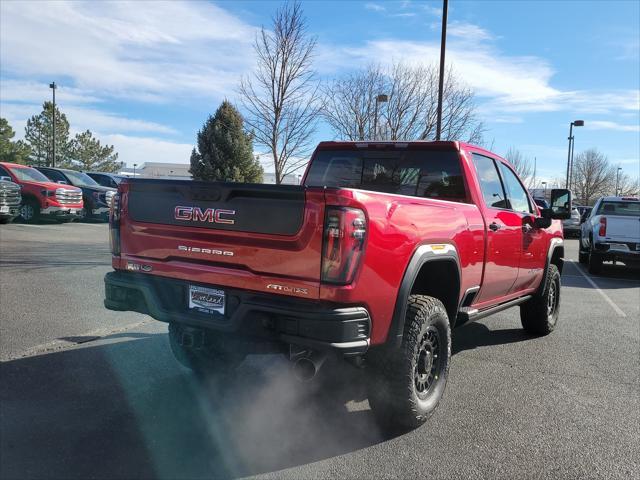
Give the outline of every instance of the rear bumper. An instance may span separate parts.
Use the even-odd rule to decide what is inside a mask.
[[[226,292],[226,314],[205,314],[188,309],[188,294],[190,282],[138,273],[115,271],[105,274],[105,307],[114,310],[129,310],[147,314],[159,321],[178,323],[210,330],[231,333],[268,342],[275,341],[298,345],[319,350],[336,350],[345,355],[355,355],[365,353],[369,347],[371,323],[368,311],[362,307],[344,307],[318,302],[277,295],[270,295],[209,285],[202,286],[221,288]]]
[[[596,243],[594,244],[595,250],[605,261],[610,260],[618,260],[624,262],[640,263],[640,243],[604,242]]]

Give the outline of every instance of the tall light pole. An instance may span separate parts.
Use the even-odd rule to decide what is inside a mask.
[[[137,163],[134,163],[133,166],[133,176],[135,179],[136,173],[136,171]]]
[[[443,14],[442,19],[441,42],[440,56],[439,79],[437,114],[436,139],[437,141],[441,140],[442,112],[444,77],[445,61],[446,39],[446,31],[448,11],[448,0],[443,0]]]
[[[566,177],[565,188],[570,189],[570,177],[572,170],[573,145],[574,138],[572,132],[573,126],[579,127],[584,126],[584,120],[576,120],[570,123],[570,131],[568,139],[569,141],[568,151],[567,168]]]
[[[615,196],[618,196],[619,186],[619,181],[620,171],[623,169],[620,167],[617,168],[616,177],[616,181]]]
[[[544,181],[540,183],[543,185],[544,190],[544,194],[543,195],[546,202],[547,185],[547,183],[548,182]]]
[[[54,81],[48,85],[53,90],[53,99],[52,122],[52,156],[51,167],[55,167],[55,135],[56,117],[56,113],[55,92],[57,87]]]
[[[373,140],[375,141],[377,140],[378,120],[378,104],[381,103],[388,102],[388,96],[385,94],[378,94],[375,99],[374,120],[374,125]]]

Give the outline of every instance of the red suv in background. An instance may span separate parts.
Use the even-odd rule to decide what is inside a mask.
[[[76,218],[81,218],[83,209],[82,190],[72,186],[64,185],[50,181],[47,177],[35,169],[28,166],[4,162],[0,162],[0,176],[7,176],[22,187],[22,203],[20,211],[21,218],[27,222],[32,223],[45,216],[62,221],[70,221]]]

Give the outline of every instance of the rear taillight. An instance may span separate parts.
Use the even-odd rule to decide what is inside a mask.
[[[112,255],[120,256],[120,217],[121,213],[120,196],[119,192],[112,197],[110,208],[109,223],[109,236]]]
[[[327,283],[348,284],[352,282],[361,260],[363,253],[366,231],[366,219],[363,211],[355,208],[337,207],[328,207],[326,211],[323,244],[322,269],[322,281]]]
[[[602,217],[600,218],[600,222],[599,233],[598,231],[599,236],[604,237],[606,236],[606,233],[607,221],[606,217]]]

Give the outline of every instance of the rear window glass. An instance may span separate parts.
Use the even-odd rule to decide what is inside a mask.
[[[630,216],[640,216],[640,201],[630,201],[626,202],[622,201],[603,201],[600,205],[595,215],[607,215]]]
[[[465,201],[466,193],[458,154],[454,151],[388,151],[380,152],[362,151],[319,151],[313,160],[305,184],[309,186],[319,186],[353,188],[388,193],[456,201]]]

